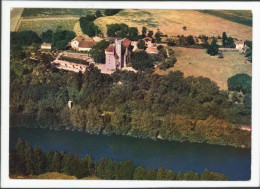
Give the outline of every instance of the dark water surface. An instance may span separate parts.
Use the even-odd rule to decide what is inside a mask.
[[[221,172],[227,175],[230,180],[249,180],[251,173],[251,151],[248,149],[239,149],[231,147],[227,147],[205,144],[172,142],[166,141],[155,141],[147,139],[141,139],[123,136],[104,136],[90,135],[84,132],[56,131],[46,129],[18,128],[10,128],[10,148],[14,147],[17,142],[18,138],[22,138],[28,141],[33,148],[36,144],[41,147],[43,151],[51,150],[55,150],[59,151],[63,150],[77,154],[81,157],[85,156],[87,153],[91,154],[94,159],[98,160],[102,157],[108,157],[118,161],[131,159],[136,166],[142,165],[146,168],[158,169],[159,167],[163,167],[165,169],[171,169],[177,174],[178,170],[185,172],[191,170],[201,173],[207,168],[212,171]]]

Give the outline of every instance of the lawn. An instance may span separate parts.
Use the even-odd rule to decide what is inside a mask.
[[[228,35],[241,40],[252,40],[252,27],[244,25],[222,18],[212,15],[204,13],[194,10],[162,10],[158,9],[140,10],[127,9],[121,11],[117,14],[113,16],[101,17],[96,20],[95,24],[99,26],[103,33],[106,35],[106,25],[114,23],[124,23],[132,27],[137,27],[140,33],[143,26],[148,27],[148,30],[153,30],[155,34],[158,27],[161,32],[170,36],[184,35],[186,36],[190,35],[197,36],[201,35],[214,36],[222,35],[224,31]],[[183,30],[184,26],[186,26],[187,30]]]
[[[165,71],[156,68],[155,73],[162,75],[166,74],[170,71],[174,71],[179,70],[183,72],[185,77],[189,76],[193,76],[197,77],[200,76],[207,77],[216,82],[220,89],[227,90],[227,79],[232,76],[239,73],[245,73],[252,76],[252,64],[246,60],[243,54],[239,52],[223,52],[224,58],[220,59],[216,56],[211,56],[207,54],[205,49],[196,49],[180,47],[174,47],[175,55],[176,55],[177,61],[173,68],[171,68]]]
[[[63,30],[68,30],[73,31],[75,23],[77,22],[77,19],[68,19],[62,20],[64,19],[42,20],[38,20],[36,19],[35,21],[31,20],[30,21],[22,20],[21,24],[19,28],[19,31],[27,30],[31,30],[34,31],[40,36],[42,32],[49,30],[51,30],[56,31],[57,27],[61,26]]]

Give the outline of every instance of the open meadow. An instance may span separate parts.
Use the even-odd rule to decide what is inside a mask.
[[[95,24],[99,26],[104,34],[106,34],[106,25],[114,23],[124,23],[132,27],[137,27],[140,32],[143,25],[149,29],[147,30],[152,30],[156,32],[157,28],[159,28],[161,32],[170,36],[183,35],[187,36],[190,35],[197,36],[201,35],[214,36],[222,35],[224,31],[228,35],[241,40],[251,40],[252,36],[252,27],[233,22],[223,18],[218,17],[213,15],[202,13],[198,11],[194,10],[162,10],[158,9],[144,10],[139,10],[127,9],[121,11],[117,14],[113,16],[101,17],[95,20]],[[183,30],[184,26],[186,26],[187,30]]]
[[[24,8],[12,8],[10,12],[10,30],[11,32],[15,31],[20,21],[22,13],[23,13]]]
[[[185,77],[189,76],[193,76],[197,77],[200,76],[209,78],[217,83],[221,90],[227,90],[228,86],[227,85],[227,79],[232,76],[239,73],[244,73],[252,76],[252,64],[246,60],[245,56],[239,52],[223,52],[224,58],[220,59],[216,56],[211,56],[207,54],[205,49],[198,49],[179,47],[174,47],[175,54],[177,59],[177,61],[173,68],[168,69],[165,71],[156,68],[155,73],[161,75],[168,74],[169,71],[174,71],[179,70],[184,73]]]

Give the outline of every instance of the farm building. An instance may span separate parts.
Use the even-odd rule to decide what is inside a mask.
[[[239,49],[237,50],[242,51],[244,46],[244,41],[236,41],[235,44],[236,45],[236,49]]]
[[[129,51],[129,47],[131,43],[131,42],[129,39],[125,38],[123,39],[115,39],[115,43],[109,45],[107,49],[105,49],[106,60],[105,64],[105,68],[108,70],[112,71],[117,69],[121,69],[126,66],[126,64],[128,61]]]
[[[92,46],[96,45],[96,42],[93,40],[85,40],[84,38],[80,37],[75,37],[71,42],[71,47],[76,50],[79,51],[89,51],[92,47]]]
[[[52,44],[50,43],[45,43],[45,42],[41,45],[41,49],[46,50],[51,50]]]

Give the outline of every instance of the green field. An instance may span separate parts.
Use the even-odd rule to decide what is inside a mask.
[[[45,31],[50,30],[57,31],[55,30],[59,27],[62,27],[63,30],[68,30],[73,31],[74,26],[77,21],[77,19],[73,19],[71,20],[44,20],[26,21],[22,21],[22,22],[19,28],[19,31],[27,30],[31,30],[36,32],[38,35],[42,35],[40,34]]]
[[[23,12],[22,17],[27,18],[39,18],[54,17],[58,17],[75,16],[79,16],[93,14],[95,13],[97,9],[77,9],[59,8],[53,8],[55,9],[49,8],[25,8]]]
[[[252,26],[252,15],[251,11],[247,10],[199,10],[199,12],[212,15],[223,18],[223,19],[230,20],[230,21],[238,23],[249,26]]]

